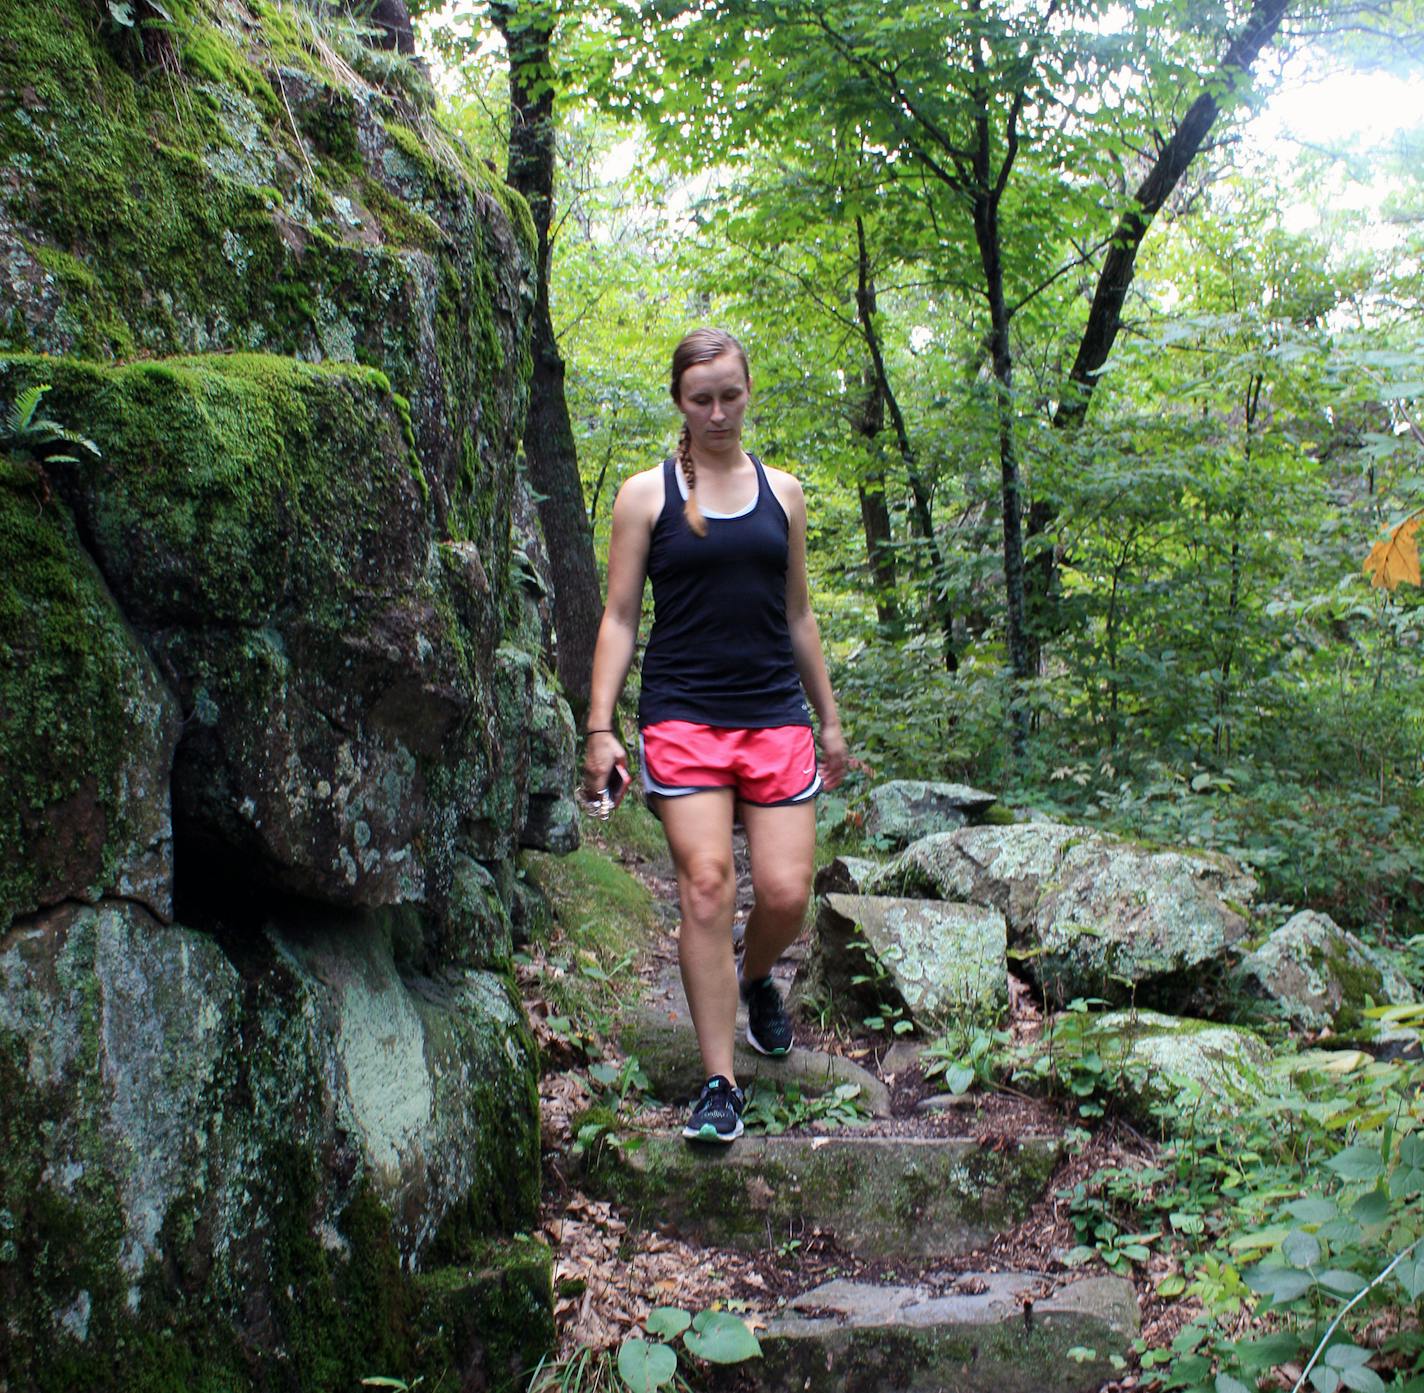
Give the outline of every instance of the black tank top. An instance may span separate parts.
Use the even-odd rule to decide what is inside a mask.
[[[654,623],[642,664],[639,726],[675,719],[722,727],[749,728],[811,724],[791,645],[785,605],[790,522],[754,456],[758,495],[748,510],[733,516],[706,516],[707,536],[699,537],[687,526],[674,458],[663,462],[664,505],[652,531],[648,564],[654,599]]]

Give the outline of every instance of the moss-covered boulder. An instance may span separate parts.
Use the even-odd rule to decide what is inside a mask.
[[[997,801],[996,795],[962,784],[917,780],[896,780],[876,786],[868,795],[863,827],[864,835],[876,843],[895,848],[903,847],[926,836],[955,830],[974,820]]]
[[[1182,999],[1199,990],[1205,977],[1224,973],[1230,949],[1251,931],[1250,904],[1257,886],[1253,876],[1227,857],[1209,853],[1165,851],[1124,843],[1094,842],[1068,848],[1053,880],[1040,895],[1027,945],[1034,954],[1028,966],[1048,994],[1060,1002],[1091,996],[1122,1002],[1132,997]]]
[[[1021,1222],[1041,1196],[1063,1150],[1057,1137],[1026,1137],[1005,1148],[980,1147],[971,1137],[745,1136],[733,1147],[689,1147],[680,1136],[633,1135],[620,1149],[606,1148],[588,1183],[617,1201],[639,1222],[671,1226],[688,1239],[760,1251],[788,1237],[817,1230],[833,1234],[839,1250],[864,1257],[950,1256],[974,1250]]]
[[[480,1250],[474,1237],[528,1227],[537,1207],[538,1139],[529,1063],[533,1047],[503,978],[467,971],[438,982],[399,976],[378,925],[276,925],[235,963],[209,935],[159,923],[138,906],[107,901],[95,907],[70,906],[29,921],[0,941],[0,1083],[6,1100],[0,1164],[0,1378],[9,1388],[346,1388],[379,1367],[414,1371],[417,1356],[408,1268]]]
[[[170,767],[179,732],[178,703],[111,598],[103,577],[83,550],[67,512],[43,504],[21,464],[0,459],[0,768],[0,934],[14,917],[69,900],[95,900],[107,890],[144,905],[162,919],[172,911],[172,825],[170,813]]]
[[[1231,950],[1249,933],[1256,882],[1250,873],[1229,858],[1217,854],[1156,848],[1082,828],[1049,823],[972,827],[920,839],[867,880],[865,890],[872,895],[928,895],[994,907],[1006,916],[1011,945],[1022,954],[1026,970],[1057,1001],[1088,995],[1123,1002],[1133,997],[1176,1002],[1201,990],[1203,978],[1223,972]]]
[[[874,896],[831,894],[820,899],[815,931],[805,968],[805,992],[853,1019],[888,1015],[908,1020],[925,1031],[935,1032],[958,1020],[993,1021],[1007,1006],[1006,924],[1002,913],[989,906]]]
[[[1235,980],[1249,993],[1272,1003],[1297,1028],[1317,1030],[1329,1025],[1338,1031],[1357,1029],[1363,1022],[1362,1011],[1370,1005],[1405,1004],[1417,999],[1407,979],[1383,956],[1320,912],[1304,911],[1292,917],[1242,960]]]
[[[1090,1014],[1071,1012],[1055,1017],[1041,1047],[1055,1072],[1093,1085],[1142,1125],[1153,1123],[1156,1112],[1169,1130],[1179,1118],[1188,1126],[1209,1123],[1227,1126],[1240,1110],[1264,1095],[1270,1052],[1263,1039],[1248,1029],[1144,1010],[1127,1010]]]

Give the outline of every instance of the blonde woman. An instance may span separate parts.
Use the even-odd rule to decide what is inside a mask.
[[[841,781],[848,756],[810,602],[805,563],[806,516],[803,492],[794,476],[765,466],[742,449],[742,427],[752,388],[746,353],[731,334],[700,328],[683,337],[672,356],[671,395],[685,421],[675,456],[625,482],[613,507],[605,609],[595,651],[584,770],[585,791],[602,790],[627,755],[614,736],[613,713],[634,654],[645,580],[652,579],[656,618],[642,664],[639,721],[644,790],[664,829],[676,871],[681,905],[680,970],[707,1078],[683,1134],[690,1140],[726,1143],[741,1135],[744,1096],[734,1077],[733,1044],[738,996],[748,1003],[748,1042],[763,1054],[784,1055],[793,1045],[792,1027],[770,973],[801,928],[810,891],[815,837],[814,796]],[[734,878],[732,840],[734,815],[747,831],[755,902],[747,923],[740,972],[733,953]],[[821,759],[818,763],[807,700],[820,722]]]

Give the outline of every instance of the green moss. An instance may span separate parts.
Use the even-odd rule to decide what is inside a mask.
[[[142,812],[133,802],[146,791],[158,798],[167,785],[144,790],[144,778],[166,776],[167,713],[153,672],[83,550],[68,511],[58,502],[43,504],[31,472],[13,466],[9,482],[0,483],[0,641],[9,658],[0,671],[0,764],[7,772],[0,786],[0,932],[17,915],[90,886],[113,884],[134,843],[146,841]]]
[[[417,1353],[419,1365],[437,1384],[449,1371],[460,1387],[488,1388],[493,1393],[513,1393],[526,1387],[530,1370],[553,1349],[555,1338],[552,1283],[552,1254],[545,1244],[525,1238],[482,1244],[462,1263],[419,1274],[414,1283],[419,1304]]]

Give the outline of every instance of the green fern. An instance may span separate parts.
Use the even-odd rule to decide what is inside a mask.
[[[0,450],[36,464],[80,463],[80,451],[95,461],[103,457],[100,449],[92,440],[38,413],[42,398],[50,389],[49,384],[30,386],[20,393],[7,414],[0,432]]]

